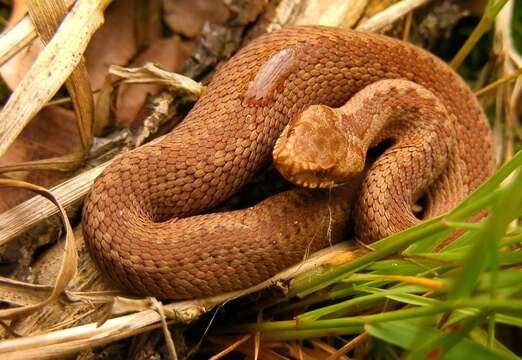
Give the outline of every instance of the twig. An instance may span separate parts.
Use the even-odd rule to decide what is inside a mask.
[[[360,30],[375,32],[393,23],[408,13],[421,6],[429,2],[431,0],[403,0],[389,7],[385,10],[380,12],[356,28]]]

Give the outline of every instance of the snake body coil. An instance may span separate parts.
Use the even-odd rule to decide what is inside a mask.
[[[275,141],[287,124],[310,105],[320,104],[338,108],[367,86],[384,79],[402,79],[417,84],[438,99],[453,122],[458,157],[451,160],[456,165],[452,173],[442,172],[445,185],[432,194],[434,213],[444,208],[441,203],[450,199],[452,205],[484,181],[493,169],[492,146],[487,121],[475,97],[463,81],[445,64],[427,52],[406,43],[374,34],[321,27],[293,27],[265,35],[253,41],[234,56],[214,77],[207,90],[183,122],[160,143],[145,146],[117,157],[96,181],[84,207],[83,226],[84,236],[92,257],[103,272],[116,282],[136,293],[172,299],[193,298],[241,289],[258,283],[302,259],[306,253],[343,239],[353,188],[339,187],[332,194],[301,189],[280,194],[246,210],[205,215],[196,215],[216,205],[234,193],[269,162]],[[371,180],[366,195],[358,195],[361,202],[365,201],[372,214],[370,224],[358,226],[363,233],[368,226],[382,227],[382,191],[372,200],[378,184]],[[387,172],[392,163],[391,158],[373,172]],[[432,162],[412,164],[411,173],[415,176],[417,169]],[[412,95],[408,108],[415,109],[415,97]],[[391,201],[395,195],[398,186],[392,188]],[[387,233],[375,228],[371,234]],[[433,152],[427,156],[444,157]]]

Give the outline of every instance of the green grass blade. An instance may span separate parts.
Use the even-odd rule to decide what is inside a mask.
[[[481,324],[486,320],[487,316],[480,314],[478,315],[469,317],[463,321],[463,323],[457,331],[448,333],[440,331],[428,341],[419,346],[413,348],[407,359],[418,360],[423,360],[427,358],[429,354],[436,352],[438,358],[442,358],[446,354],[452,349],[464,340],[473,329]]]
[[[477,240],[475,244],[469,252],[467,257],[462,266],[461,270],[454,283],[450,292],[450,298],[455,299],[464,297],[468,297],[471,293],[481,272],[489,265],[495,273],[497,265],[497,250],[500,239],[505,233],[510,222],[522,214],[522,171],[515,170],[513,178],[508,185],[503,188],[499,197],[484,225],[483,230],[477,233]],[[494,280],[492,283],[492,289],[494,289]]]
[[[432,340],[442,332],[429,327],[419,325],[418,322],[410,321],[395,321],[368,325],[365,327],[371,336],[372,336],[410,351],[419,344],[419,340],[425,343]],[[481,360],[502,359],[511,360],[515,358],[504,353],[496,351],[476,343],[468,339],[463,339],[454,346],[444,357],[445,360],[459,360],[466,359]],[[435,359],[439,355],[439,351],[435,350],[429,354],[429,358]],[[419,339],[419,333],[423,338]]]
[[[379,300],[385,299],[387,296],[395,294],[420,293],[427,291],[423,287],[407,285],[378,292],[368,295],[360,296],[328,306],[327,306],[304,313],[296,317],[296,321],[313,321],[333,314],[337,314],[341,315],[342,313],[347,311],[351,308],[375,303]]]
[[[522,150],[516,153],[511,160],[506,163],[498,169],[496,171],[484,184],[479,187],[462,202],[457,208],[464,208],[477,201],[478,199],[483,197],[495,190],[504,180],[518,168],[522,166]]]

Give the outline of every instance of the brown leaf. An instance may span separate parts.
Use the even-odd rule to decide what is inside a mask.
[[[114,64],[119,65],[127,65],[137,52],[136,37],[134,32],[135,12],[136,4],[138,0],[116,0],[109,6],[105,12],[105,23],[94,35],[85,54],[92,88],[97,89],[101,88],[109,67]]]
[[[209,0],[163,0],[164,12],[164,20],[173,32],[177,32],[189,37],[196,37],[200,34],[205,22],[223,25],[229,18],[230,14],[223,1]]]
[[[13,57],[0,68],[0,73],[5,82],[12,91],[18,84],[34,61],[37,55],[39,54],[43,47],[42,43],[39,41],[33,41],[30,46],[20,51],[18,54]]]
[[[173,36],[171,37],[157,40],[145,51],[138,56],[131,66],[136,67],[142,66],[150,62],[158,65],[163,69],[170,72],[175,72],[179,70],[186,60],[194,48],[194,44],[191,42],[182,41],[179,36]],[[116,117],[122,124],[127,125],[134,119],[144,103],[147,95],[154,95],[159,92],[160,86],[156,84],[141,84],[139,85],[123,85],[119,88],[117,100],[117,104]]]
[[[0,157],[0,165],[10,164],[59,156],[70,153],[79,148],[80,143],[74,118],[74,114],[70,111],[57,107],[50,107],[42,110],[27,126],[9,149],[7,153]],[[46,187],[53,186],[68,178],[70,174],[50,171],[37,171],[29,173],[11,173],[10,176]],[[30,193],[11,188],[0,188],[0,213],[32,196]]]

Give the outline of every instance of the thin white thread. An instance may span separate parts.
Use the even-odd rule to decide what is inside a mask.
[[[331,248],[332,245],[333,247],[332,240],[332,226],[333,220],[331,204],[332,196],[332,186],[330,186],[329,189],[328,208],[329,220],[327,230],[327,238],[329,242]]]

